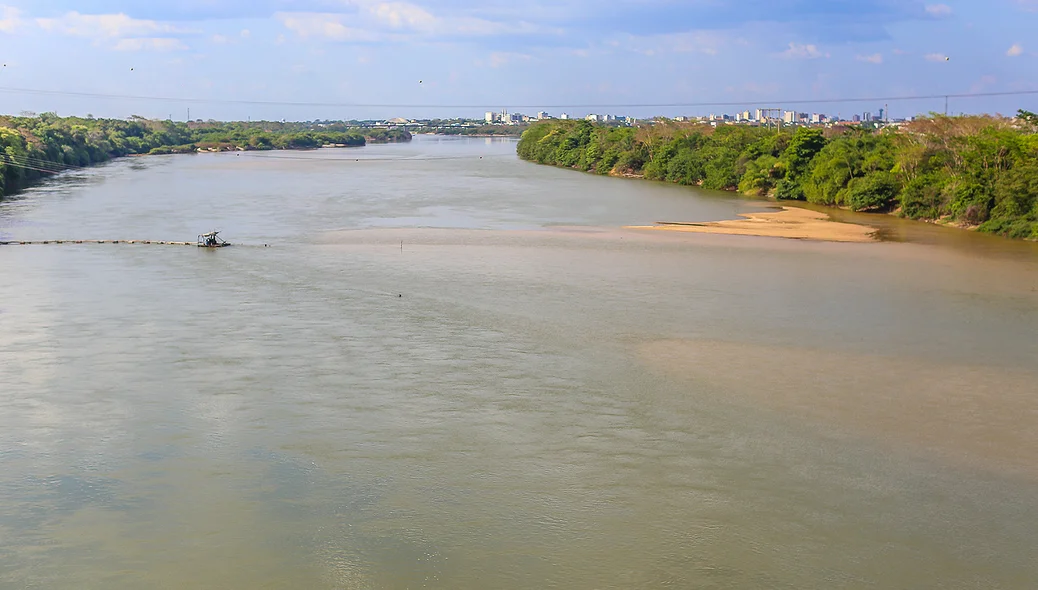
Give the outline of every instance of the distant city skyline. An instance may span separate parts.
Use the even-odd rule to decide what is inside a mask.
[[[186,119],[189,107],[193,118],[292,120],[457,117],[478,118],[487,111],[522,108],[531,113],[566,104],[571,115],[604,111],[591,105],[625,105],[624,116],[699,116],[764,107],[850,116],[879,108],[863,103],[835,102],[846,98],[1038,91],[1038,3],[1034,0],[993,0],[988,3],[867,0],[847,4],[820,0],[742,0],[723,3],[677,2],[670,0],[617,0],[606,5],[588,0],[519,3],[489,0],[477,3],[454,0],[173,0],[161,3],[124,0],[0,0],[0,112],[15,114],[22,111]],[[950,99],[948,112],[1014,114],[1018,108],[1038,110],[1038,94]],[[944,98],[889,102],[890,118],[945,111]],[[740,103],[731,107],[643,107],[639,104]],[[191,100],[146,100],[95,95],[165,97]],[[823,101],[807,105],[781,104],[782,99]]]

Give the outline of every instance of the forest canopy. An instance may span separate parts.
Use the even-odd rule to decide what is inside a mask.
[[[37,116],[0,117],[0,197],[21,190],[42,177],[65,170],[89,165],[128,155],[186,153],[201,151],[308,149],[329,145],[344,146],[361,146],[368,142],[408,141],[412,136],[407,130],[359,128],[341,124],[322,124],[263,122],[191,122],[155,121],[133,116],[129,120],[86,117],[60,117],[52,113],[44,113]]]
[[[662,120],[635,128],[610,128],[583,121],[551,121],[538,123],[524,133],[518,145],[518,155],[525,160],[601,174],[624,175],[713,189],[738,191],[755,196],[796,200],[863,211],[892,213],[913,219],[943,221],[1015,238],[1038,239],[1038,116],[1022,110],[1016,118],[981,116],[952,117],[937,115],[917,120],[896,129],[873,130],[859,127],[771,129],[739,125],[718,126]]]

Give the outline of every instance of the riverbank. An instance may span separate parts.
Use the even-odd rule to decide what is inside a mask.
[[[931,222],[1018,239],[1038,240],[1038,123],[1022,115],[1016,118],[977,116],[918,119],[897,130],[877,131],[861,127],[796,127],[791,131],[743,125],[712,125],[659,120],[637,127],[608,127],[587,122],[554,120],[538,123],[524,133],[517,147],[518,157],[528,161],[598,174],[660,181],[712,190],[737,191],[751,197],[800,202],[861,212],[885,213],[912,220]]]
[[[657,231],[723,234],[839,242],[857,242],[861,243],[877,241],[875,234],[876,230],[862,225],[832,221],[827,214],[799,208],[783,207],[779,212],[744,213],[739,215],[745,219],[708,222],[659,222],[651,226],[625,226],[625,229]]]
[[[73,117],[59,117],[51,112],[35,116],[0,116],[0,198],[22,190],[49,176],[68,170],[78,169],[125,156],[183,154],[206,152],[288,150],[305,150],[326,147],[359,147],[371,143],[407,142],[413,138],[406,129],[376,129],[353,127],[343,123],[227,122],[187,122],[161,121],[132,117],[128,120]]]

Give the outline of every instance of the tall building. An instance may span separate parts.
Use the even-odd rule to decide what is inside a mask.
[[[567,120],[569,119],[569,115],[566,113],[561,113],[560,117],[559,118],[563,120]]]
[[[543,111],[537,113],[536,118],[540,120],[542,120],[550,118],[548,113]]]
[[[489,111],[485,113],[485,122],[489,124],[491,124],[495,122],[496,117],[496,113],[490,112]]]
[[[854,123],[858,123],[861,122],[861,116],[856,114],[854,116],[853,114],[852,120]]]
[[[796,111],[786,111],[783,115],[783,119],[784,123],[791,124],[796,123],[798,118]]]
[[[869,122],[873,120],[873,114],[870,112],[864,112],[863,115],[862,120],[866,122]]]

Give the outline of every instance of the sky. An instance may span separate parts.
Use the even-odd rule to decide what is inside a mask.
[[[732,113],[760,107],[845,116],[888,106],[895,118],[945,110],[944,99],[842,102],[857,98],[1038,91],[1038,0],[510,0],[158,0],[0,0],[0,113],[56,111],[60,114],[187,119],[255,119],[287,120],[446,117],[482,117],[486,110],[581,116],[590,112],[640,117]],[[949,112],[1013,114],[1019,108],[1038,111],[1038,94],[949,99]]]

